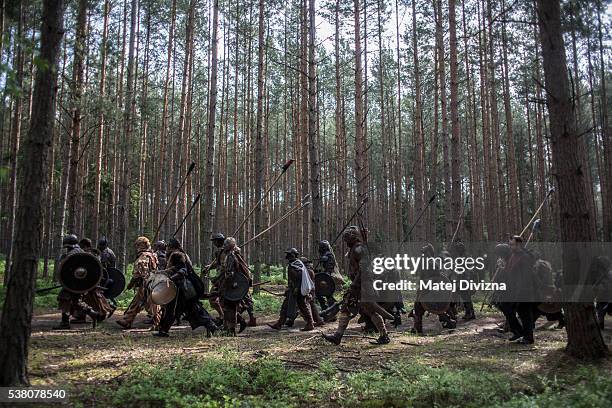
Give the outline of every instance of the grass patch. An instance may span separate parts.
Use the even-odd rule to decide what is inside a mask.
[[[305,371],[286,368],[281,361],[274,359],[261,359],[254,361],[242,361],[236,353],[224,352],[222,356],[201,359],[180,357],[169,364],[157,365],[143,363],[136,365],[122,381],[109,384],[110,390],[88,385],[79,396],[84,401],[95,400],[100,406],[155,407],[214,407],[238,405],[260,407],[304,406],[309,405],[349,407],[361,406],[368,407],[432,407],[455,406],[479,407],[486,406],[523,407],[527,406],[550,407],[607,407],[612,397],[612,378],[592,367],[583,367],[565,378],[545,379],[534,389],[504,373],[489,373],[474,369],[436,368],[410,362],[393,362],[380,369],[359,371],[345,375],[336,370],[331,362],[323,360],[316,369]]]

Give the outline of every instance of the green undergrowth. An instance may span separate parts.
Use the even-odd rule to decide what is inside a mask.
[[[446,367],[431,367],[411,362],[391,362],[374,369],[347,373],[339,370],[328,360],[323,360],[317,367],[307,371],[287,368],[280,360],[262,358],[255,361],[245,361],[230,352],[218,357],[198,358],[181,357],[169,364],[158,365],[143,363],[133,366],[128,374],[104,387],[88,386],[76,392],[80,404],[87,406],[94,400],[97,406],[153,407],[211,407],[234,406],[275,407],[303,406],[374,407],[435,407],[458,406],[476,407],[491,406],[520,407],[608,407],[612,396],[612,378],[594,367],[582,367],[563,377],[548,378],[532,377],[518,381],[507,373],[490,373],[477,369],[461,369]]]

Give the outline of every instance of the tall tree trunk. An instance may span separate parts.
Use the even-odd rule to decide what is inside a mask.
[[[33,113],[31,124],[23,144],[21,159],[22,175],[19,182],[19,199],[20,205],[16,220],[13,275],[8,283],[0,326],[0,386],[29,385],[27,365],[38,261],[41,245],[42,216],[44,204],[44,187],[48,165],[48,153],[54,126],[54,102],[57,84],[58,60],[63,32],[63,17],[64,5],[62,0],[43,0],[40,61],[46,62],[46,69],[38,68],[34,85]]]
[[[452,220],[456,223],[460,222],[459,218],[461,215],[461,179],[460,170],[461,162],[459,146],[460,140],[460,127],[458,109],[459,100],[458,99],[458,69],[457,48],[455,0],[449,0],[449,13],[450,57],[450,84],[451,88],[450,92],[451,128],[451,177],[452,181],[451,198]]]
[[[561,239],[563,247],[563,267],[565,284],[570,285],[580,281],[581,259],[578,243],[592,241],[594,238],[590,224],[594,221],[589,218],[588,204],[586,200],[586,186],[582,164],[583,141],[576,128],[575,115],[567,72],[567,64],[561,24],[560,0],[537,0],[538,21],[542,50],[548,108],[550,117],[552,156],[559,193],[559,212],[562,216],[561,223]],[[565,351],[573,357],[587,359],[602,358],[608,354],[608,350],[595,319],[594,307],[593,303],[567,303],[565,307],[568,319],[567,324],[568,343]]]
[[[265,46],[264,39],[264,23],[265,15],[264,0],[259,0],[258,33],[258,64],[257,87],[257,101],[256,124],[255,147],[255,192],[254,201],[258,202],[262,197],[264,186],[264,169],[263,142],[263,116],[264,82],[264,50]],[[261,276],[261,265],[262,247],[261,240],[256,240],[254,253],[253,255],[255,268],[254,279],[255,283],[260,282]],[[255,210],[255,216],[254,221],[255,231],[260,231],[263,229],[262,220],[262,207],[260,204]],[[258,287],[254,287],[254,293],[258,293]]]
[[[421,85],[419,66],[417,34],[416,0],[412,0],[412,35],[413,63],[415,90],[415,113],[414,117],[415,137],[414,185],[415,197],[415,216],[420,213],[424,205],[424,140],[422,124]],[[414,237],[416,241],[422,241],[425,237],[423,224],[419,221],[415,229],[415,233]]]
[[[315,0],[309,0],[309,26],[308,63],[308,92],[309,90],[308,117],[309,147],[310,173],[310,186],[312,205],[311,217],[312,223],[311,237],[310,242],[313,244],[322,239],[321,226],[322,199],[321,195],[319,151],[317,140],[317,96],[316,81],[315,42],[316,38],[315,33]]]
[[[130,191],[132,172],[132,165],[131,158],[135,156],[132,153],[133,148],[132,144],[133,122],[133,106],[135,102],[134,82],[135,60],[136,25],[137,19],[138,0],[131,0],[131,8],[130,29],[127,68],[127,83],[123,116],[123,132],[122,151],[124,159],[123,164],[123,177],[121,181],[120,198],[118,212],[118,224],[119,246],[117,256],[118,267],[121,269],[127,264],[127,243],[130,220]]]
[[[213,201],[214,187],[214,162],[216,111],[217,99],[218,46],[218,24],[219,0],[213,0],[212,42],[211,43],[211,67],[210,86],[208,106],[208,113],[206,159],[204,190],[203,215],[203,231],[205,243],[205,251],[203,255],[206,259],[212,255],[212,243],[208,238],[212,233],[212,229],[214,213]]]
[[[342,79],[340,71],[340,21],[339,17],[340,7],[340,0],[336,0],[334,15],[335,32],[334,39],[335,93],[335,122],[337,162],[338,174],[338,195],[337,199],[339,207],[337,217],[342,224],[346,218],[346,203],[348,198],[347,171],[346,142],[343,124],[344,125],[342,105]]]
[[[81,113],[81,108],[84,85],[84,64],[86,55],[87,25],[87,12],[88,0],[79,0],[76,24],[75,46],[73,64],[72,87],[72,102],[71,147],[69,172],[68,181],[68,204],[67,231],[78,234],[82,232],[77,230],[77,206],[79,171],[78,171],[80,156],[79,152],[80,146],[82,114]]]
[[[357,191],[358,201],[361,202],[368,196],[369,175],[367,173],[367,167],[368,155],[364,129],[363,94],[363,78],[362,59],[361,40],[360,17],[360,0],[354,0],[354,37],[355,45],[354,57],[355,65],[355,173],[357,181]],[[364,211],[366,215],[366,221],[368,212]]]
[[[508,46],[507,42],[506,23],[502,21],[502,36],[504,85],[503,89],[504,99],[504,105],[506,124],[506,138],[508,183],[508,196],[509,210],[508,224],[509,230],[515,233],[520,230],[522,224],[521,215],[519,209],[519,200],[518,181],[513,128],[513,124],[512,109],[510,101],[510,88],[508,60],[507,50]]]
[[[20,1],[19,6],[19,19],[17,25],[17,36],[15,40],[15,45],[14,62],[16,67],[15,86],[19,88],[19,93],[14,97],[11,134],[11,141],[9,149],[10,175],[10,181],[8,197],[8,204],[10,207],[10,216],[8,226],[8,236],[9,240],[7,249],[8,257],[5,266],[4,287],[8,282],[12,267],[11,267],[13,256],[13,243],[15,239],[15,230],[18,200],[17,182],[18,174],[18,157],[20,148],[21,130],[23,98],[21,94],[21,90],[23,83],[23,57],[24,53],[22,45],[23,40],[23,29],[25,14],[23,8],[24,6]]]
[[[104,142],[105,120],[105,112],[102,107],[99,117],[99,123],[95,156],[95,160],[96,166],[94,175],[95,179],[93,203],[93,223],[92,234],[94,238],[99,238],[100,220],[101,215],[100,213],[102,166],[102,157]],[[104,17],[101,48],[101,63],[99,89],[99,97],[104,100],[106,88],[106,75],[107,53],[106,45],[108,34],[108,23],[110,11],[110,0],[105,0],[104,7]]]

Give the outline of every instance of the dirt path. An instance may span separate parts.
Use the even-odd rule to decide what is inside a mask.
[[[59,313],[48,312],[35,315],[33,323],[31,357],[32,381],[36,384],[54,385],[88,383],[103,383],[124,375],[129,367],[142,362],[164,363],[179,355],[203,358],[222,355],[226,351],[238,353],[246,360],[275,357],[292,369],[313,370],[324,360],[332,362],[338,371],[347,373],[360,370],[387,367],[388,362],[407,359],[432,366],[480,367],[484,369],[507,370],[520,376],[556,369],[565,361],[562,351],[566,338],[565,331],[546,329],[545,321],[537,321],[541,329],[536,331],[536,346],[522,346],[509,343],[504,335],[497,333],[497,323],[501,321],[501,316],[491,314],[469,322],[461,322],[455,330],[443,330],[434,315],[425,318],[425,336],[416,336],[408,333],[413,321],[407,318],[399,328],[391,330],[391,344],[382,347],[369,344],[372,338],[364,336],[354,319],[341,346],[336,347],[324,341],[319,333],[333,331],[336,323],[329,323],[320,330],[301,332],[302,322],[298,319],[294,328],[274,331],[264,324],[274,321],[275,316],[258,316],[258,327],[248,328],[237,337],[215,337],[207,339],[204,331],[192,330],[186,325],[172,328],[169,339],[153,337],[141,314],[136,321],[134,330],[123,330],[114,322],[122,313],[117,314],[94,329],[89,325],[73,325],[73,329],[57,331],[51,329],[60,319]],[[604,332],[607,342],[612,343],[612,329]],[[554,359],[550,355],[561,356]]]

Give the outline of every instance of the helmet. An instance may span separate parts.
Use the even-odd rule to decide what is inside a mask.
[[[320,241],[319,242],[319,251],[320,253],[324,253],[329,250],[330,250],[331,246],[328,240],[322,240]]]
[[[432,244],[430,243],[426,243],[421,249],[423,255],[430,257],[433,257],[435,254],[435,250]]]
[[[221,233],[213,233],[210,240],[212,241],[219,240],[225,240],[226,237]]]
[[[98,241],[97,245],[98,249],[103,250],[107,248],[108,247],[108,243],[107,238],[103,236]]]
[[[64,247],[77,245],[78,243],[78,237],[74,234],[70,234],[65,236],[64,236],[62,240],[62,246]]]
[[[286,255],[291,255],[297,258],[299,255],[299,251],[295,248],[291,247],[293,248],[288,248],[285,252]]]

